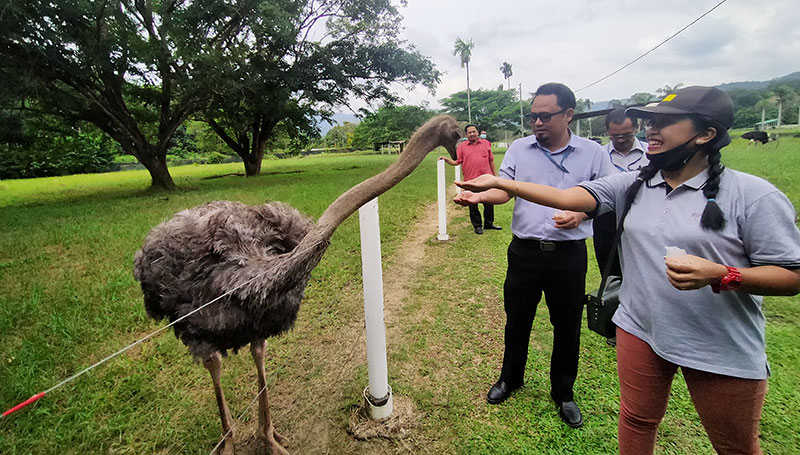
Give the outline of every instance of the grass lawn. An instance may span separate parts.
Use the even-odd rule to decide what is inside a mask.
[[[336,232],[328,251],[314,272],[294,332],[269,341],[267,360],[270,398],[276,428],[291,440],[291,453],[598,454],[615,453],[618,394],[614,350],[584,327],[577,394],[587,425],[576,432],[561,424],[550,401],[548,373],[551,333],[545,305],[541,305],[533,329],[525,387],[500,407],[486,404],[485,393],[500,371],[503,331],[502,290],[512,205],[497,207],[496,222],[506,229],[473,235],[466,208],[451,207],[450,242],[435,241],[435,227],[414,248],[421,260],[409,263],[408,239],[426,218],[435,220],[436,164],[432,155],[409,177],[379,199],[386,287],[405,276],[404,294],[387,302],[387,330],[390,382],[397,398],[413,404],[415,425],[405,439],[359,441],[348,434],[348,423],[367,383],[357,217],[350,217]],[[242,171],[241,164],[186,166],[170,170],[181,190],[171,193],[151,192],[146,171],[0,182],[0,410],[5,410],[162,326],[145,315],[140,291],[132,276],[133,255],[150,229],[179,210],[220,198],[254,204],[273,199],[287,202],[315,218],[344,190],[387,167],[393,156],[322,156],[263,162],[263,176],[248,179],[231,174]],[[0,454],[208,454],[222,436],[210,378],[171,334],[162,334],[46,396],[34,405],[0,421]],[[798,298],[766,298],[768,353],[773,371],[762,420],[762,449],[769,454],[800,454],[800,435],[794,427],[800,415],[800,355]],[[723,162],[733,168],[762,176],[779,186],[799,208],[800,138],[785,138],[758,148],[738,139],[723,152]],[[680,376],[658,439],[658,454],[713,454]],[[256,411],[247,408],[257,391],[253,362],[246,350],[223,362],[223,385],[234,417],[245,412],[237,441],[250,454]],[[586,289],[597,286],[599,273],[592,257]]]

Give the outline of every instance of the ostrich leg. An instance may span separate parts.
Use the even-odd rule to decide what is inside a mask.
[[[282,446],[288,442],[288,439],[276,432],[271,420],[269,412],[269,405],[266,387],[266,377],[264,363],[266,348],[266,339],[259,339],[251,342],[250,350],[257,368],[258,374],[259,391],[262,391],[258,398],[259,408],[258,416],[259,420],[259,434],[266,439],[266,443],[269,450],[272,455],[289,455],[289,452]]]
[[[234,432],[232,428],[233,420],[226,402],[220,381],[221,373],[221,356],[219,352],[215,353],[203,360],[203,365],[210,373],[212,377],[216,398],[219,410],[219,414],[221,419],[225,442],[222,449],[222,455],[234,455]]]

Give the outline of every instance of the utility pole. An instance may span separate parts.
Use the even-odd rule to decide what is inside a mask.
[[[470,96],[469,75],[469,65],[468,62],[466,66],[467,82],[467,93],[468,115],[468,119],[469,123],[472,123],[471,114],[471,103]]]
[[[519,86],[520,108],[520,130],[523,137],[525,136],[524,131],[524,123],[523,119],[524,117],[523,112],[522,91],[522,85],[520,82]]]

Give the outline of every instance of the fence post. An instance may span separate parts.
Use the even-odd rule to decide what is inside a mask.
[[[441,241],[449,240],[449,237],[447,233],[446,206],[446,193],[445,170],[445,160],[437,160],[437,179],[438,201],[438,212],[439,230],[437,239]]]
[[[361,207],[359,211],[362,261],[362,273],[365,315],[368,373],[368,386],[363,392],[370,417],[374,420],[380,420],[390,416],[393,411],[392,391],[388,384],[388,372],[384,315],[384,307],[378,201],[376,197]]]

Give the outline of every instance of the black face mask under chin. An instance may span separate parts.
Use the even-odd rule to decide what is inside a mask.
[[[676,171],[684,167],[687,163],[698,151],[697,149],[689,149],[687,146],[698,136],[696,135],[684,143],[668,151],[652,154],[647,152],[646,155],[652,165],[660,170],[671,171]]]

